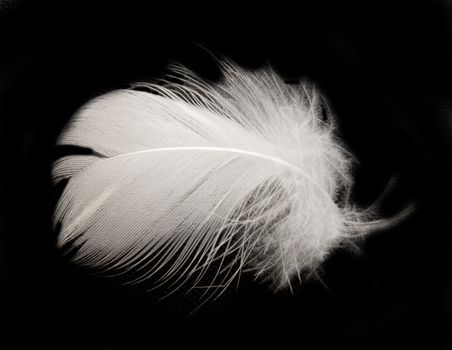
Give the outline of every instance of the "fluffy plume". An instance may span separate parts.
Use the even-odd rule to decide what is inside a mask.
[[[334,123],[318,93],[307,84],[287,85],[270,68],[250,73],[226,61],[222,65],[224,76],[220,83],[209,85],[184,68],[174,67],[178,82],[162,84],[139,84],[140,89],[116,90],[94,99],[77,112],[59,138],[58,144],[91,148],[92,154],[64,156],[55,162],[53,170],[54,181],[69,180],[56,206],[53,223],[60,225],[59,244],[74,248],[73,259],[75,263],[105,271],[140,270],[142,279],[158,275],[160,282],[175,280],[182,282],[194,276],[195,285],[212,265],[216,272],[211,281],[226,287],[245,270],[252,271],[256,277],[269,281],[275,289],[289,286],[294,277],[303,277],[314,271],[332,249],[356,236],[387,224],[385,220],[370,221],[367,211],[359,211],[349,202],[351,157],[344,150],[336,135]]]

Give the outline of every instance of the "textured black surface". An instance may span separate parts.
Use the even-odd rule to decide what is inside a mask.
[[[353,6],[323,1],[302,1],[300,8],[280,6],[236,7],[228,3],[214,7],[164,5],[134,6],[130,1],[117,5],[105,2],[0,1],[0,130],[1,134],[0,299],[1,318],[7,321],[0,329],[1,349],[39,348],[54,349],[148,349],[174,345],[276,347],[374,349],[449,349],[452,345],[451,215],[452,107],[452,8],[447,2],[435,1],[372,1]],[[122,286],[118,280],[95,277],[67,263],[54,247],[55,234],[49,226],[55,194],[51,192],[50,173],[51,160],[66,150],[53,150],[53,144],[62,126],[79,106],[98,94],[139,81],[160,77],[169,62],[181,62],[209,79],[218,79],[217,67],[207,50],[229,57],[251,70],[269,62],[289,82],[304,78],[315,82],[327,97],[338,119],[343,138],[357,158],[355,197],[363,206],[372,202],[395,174],[394,190],[383,201],[382,212],[391,216],[411,201],[417,202],[417,212],[402,225],[373,235],[361,243],[361,253],[338,251],[323,265],[319,280],[312,280],[291,293],[273,293],[245,276],[238,291],[230,290],[189,317],[188,313],[198,303],[199,293],[177,294],[159,303],[156,293],[146,293],[148,285]]]

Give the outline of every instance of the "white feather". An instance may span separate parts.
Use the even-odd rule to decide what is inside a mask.
[[[315,270],[333,248],[361,233],[387,223],[383,220],[368,222],[368,212],[358,212],[348,200],[351,183],[350,172],[350,158],[337,138],[332,118],[322,119],[322,100],[314,89],[306,85],[288,86],[270,69],[249,73],[229,63],[223,63],[224,77],[221,83],[210,86],[183,68],[174,68],[180,82],[165,85],[141,84],[150,91],[122,90],[112,91],[90,102],[75,115],[59,138],[58,145],[72,145],[91,148],[93,155],[69,155],[54,162],[54,182],[70,179],[55,209],[54,222],[61,225],[59,245],[69,244],[76,249],[73,259],[76,263],[100,269],[142,269],[143,279],[159,272],[161,280],[182,279],[204,274],[209,266],[217,262],[218,276],[222,275],[222,285],[228,285],[245,269],[251,269],[258,277],[271,281],[275,289],[289,286],[294,276],[303,276]]]

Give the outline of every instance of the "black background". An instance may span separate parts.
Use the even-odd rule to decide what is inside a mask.
[[[255,348],[293,347],[307,349],[447,349],[452,346],[451,216],[452,106],[452,5],[445,1],[401,1],[351,3],[301,0],[298,8],[278,3],[253,7],[228,3],[206,6],[151,3],[137,6],[128,1],[120,3],[69,1],[0,1],[0,111],[1,153],[0,318],[6,321],[0,328],[1,349],[39,348],[54,349],[148,349],[169,346],[249,346]],[[401,225],[372,235],[359,244],[361,251],[339,250],[321,268],[320,276],[289,292],[271,293],[265,286],[245,277],[238,291],[229,291],[191,316],[186,315],[199,302],[197,293],[175,295],[159,303],[155,294],[146,292],[147,285],[126,286],[114,279],[96,277],[69,264],[54,247],[55,235],[49,224],[56,195],[52,190],[50,178],[51,161],[60,155],[52,147],[62,126],[82,103],[108,90],[163,76],[169,63],[180,62],[212,82],[220,77],[213,55],[229,57],[247,69],[256,69],[270,63],[288,83],[308,78],[325,94],[336,116],[343,140],[359,161],[355,169],[354,199],[363,206],[373,203],[392,177],[392,188],[381,204],[381,214],[393,215],[411,203],[416,203],[416,212]]]

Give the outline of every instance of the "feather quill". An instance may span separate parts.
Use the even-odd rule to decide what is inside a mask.
[[[221,279],[221,286],[228,286],[243,270],[252,271],[256,277],[269,281],[275,289],[288,287],[294,278],[306,276],[315,271],[331,250],[361,234],[388,224],[388,220],[372,220],[368,211],[355,208],[348,198],[352,182],[350,172],[351,158],[338,138],[332,116],[322,117],[325,102],[309,84],[287,85],[270,69],[250,72],[226,61],[222,65],[224,76],[220,83],[208,84],[183,67],[173,67],[179,81],[165,84],[136,84],[141,88],[112,91],[89,102],[77,112],[59,137],[58,144],[90,148],[94,152],[89,155],[68,155],[57,160],[53,167],[54,183],[69,180],[57,204],[54,215],[54,224],[60,226],[58,245],[74,248],[74,263],[105,270],[141,270],[143,279],[157,274],[162,282],[174,279],[182,281],[197,275],[196,283],[214,263],[217,270],[212,280]]]

